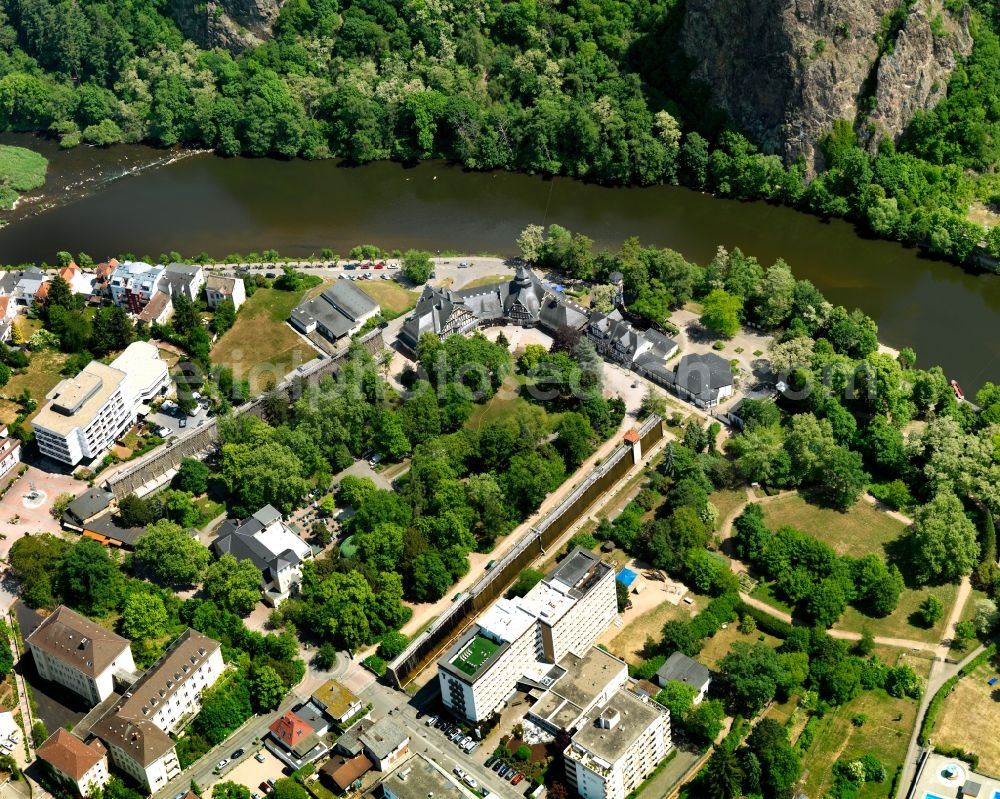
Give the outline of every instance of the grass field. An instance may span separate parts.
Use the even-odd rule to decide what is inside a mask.
[[[382,309],[396,315],[405,313],[414,307],[419,296],[417,292],[407,290],[394,280],[384,281],[378,279],[369,281],[359,281],[354,284],[378,303]]]
[[[733,512],[747,503],[747,496],[745,490],[726,490],[725,489],[715,491],[709,495],[708,499],[715,505],[719,512],[719,524]]]
[[[502,390],[494,395],[488,402],[475,405],[472,412],[466,421],[465,427],[476,430],[486,423],[493,422],[516,411],[519,407],[529,407],[531,404],[519,396],[511,396],[508,391]],[[554,425],[556,420],[552,419]]]
[[[695,658],[700,662],[711,669],[716,669],[722,658],[728,653],[734,642],[739,641],[752,645],[757,642],[763,637],[763,642],[770,648],[775,649],[781,644],[781,640],[777,638],[758,631],[748,634],[740,633],[737,627],[737,622],[729,623],[727,628],[718,630],[713,637],[704,642],[703,648]]]
[[[934,744],[942,746],[956,746],[979,755],[980,761],[979,771],[988,775],[1000,775],[1000,736],[997,732],[997,719],[1000,715],[1000,683],[991,687],[986,683],[990,678],[1000,676],[1000,671],[990,662],[984,664],[958,682],[951,694],[945,699],[932,734]]]
[[[31,396],[38,404],[35,412],[28,417],[28,422],[44,404],[44,396],[63,378],[60,371],[68,358],[67,355],[54,350],[46,349],[33,353],[29,366],[20,374],[15,374],[2,390],[6,396],[17,397],[26,389],[30,392]],[[3,399],[0,403],[0,420],[7,425],[14,421],[19,411],[19,406],[12,402]]]
[[[934,586],[917,589],[903,589],[896,611],[883,618],[874,618],[866,616],[853,607],[848,607],[838,623],[832,628],[860,632],[865,625],[877,636],[912,639],[928,643],[936,643],[941,640],[956,597],[957,586],[950,584]],[[945,608],[942,618],[930,629],[912,624],[910,619],[928,595],[934,595],[941,601]]]
[[[885,545],[899,537],[905,529],[905,525],[861,500],[845,513],[810,504],[798,493],[781,497],[763,505],[766,523],[773,529],[789,525],[801,530],[829,544],[838,554],[856,557],[871,553],[884,554]]]
[[[659,640],[662,636],[662,630],[667,621],[681,619],[688,620],[708,603],[705,597],[691,595],[694,602],[691,606],[681,603],[674,605],[668,602],[664,602],[623,627],[610,643],[608,647],[611,652],[629,663],[636,664],[642,661],[642,657],[639,653],[643,648],[647,639]]]
[[[237,379],[249,379],[252,392],[261,392],[269,382],[279,383],[288,372],[316,357],[316,353],[287,323],[287,317],[303,296],[301,292],[287,292],[275,289],[259,288],[240,310],[235,325],[222,336],[210,352],[213,363],[229,366]]]
[[[44,184],[48,165],[47,159],[39,153],[25,148],[0,144],[0,208],[11,208],[18,198],[20,193],[39,188]]]
[[[874,799],[890,796],[892,776],[905,757],[911,731],[916,719],[917,704],[914,700],[894,699],[883,691],[866,691],[846,704],[829,711],[819,723],[813,743],[802,757],[803,783],[800,788],[807,796],[818,797],[826,795],[833,782],[832,766],[838,759],[853,759],[868,753],[878,757],[886,768],[888,777],[884,783],[868,783],[855,795],[860,799]],[[852,717],[863,715],[867,718],[860,727],[853,725]]]

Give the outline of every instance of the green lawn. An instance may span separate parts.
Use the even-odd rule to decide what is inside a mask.
[[[833,629],[861,632],[866,625],[875,636],[911,639],[927,643],[935,644],[941,640],[956,597],[957,585],[947,584],[942,586],[925,587],[918,589],[905,589],[902,593],[896,610],[888,616],[881,618],[868,617],[853,607],[849,606]],[[944,611],[942,617],[934,627],[928,629],[911,623],[910,618],[917,610],[926,597],[931,595],[935,596],[943,603]]]
[[[29,365],[21,374],[15,374],[1,391],[6,397],[17,398],[26,388],[30,393],[32,398],[38,403],[35,412],[28,417],[28,421],[35,416],[45,403],[45,396],[63,377],[60,372],[69,356],[56,350],[44,349],[33,354]],[[0,407],[0,418],[6,425],[14,421],[20,409],[14,402],[3,401]]]
[[[519,396],[513,395],[504,385],[488,402],[475,405],[472,412],[464,425],[470,429],[477,430],[486,423],[493,422],[515,412],[518,408],[531,406],[531,404]]]
[[[0,208],[6,209],[11,208],[18,198],[20,193],[30,191],[44,185],[48,164],[47,159],[39,153],[25,148],[7,145],[0,145]]]
[[[757,631],[747,634],[740,633],[736,622],[728,624],[727,628],[718,630],[711,638],[704,642],[702,649],[696,657],[698,661],[711,669],[717,669],[720,661],[728,654],[734,642],[740,641],[751,645],[762,640],[770,648],[774,649],[781,645],[781,640],[773,636]]]
[[[394,280],[385,281],[379,280],[359,281],[354,284],[378,303],[383,311],[387,311],[397,316],[406,313],[414,307],[419,296],[417,292],[406,289]]]
[[[499,644],[481,635],[476,635],[455,658],[451,664],[469,676],[474,676],[488,659],[500,648]]]
[[[218,340],[211,352],[212,362],[230,367],[238,379],[247,378],[250,382],[252,392],[260,392],[270,382],[279,383],[288,372],[316,357],[317,353],[287,323],[289,314],[307,292],[287,292],[275,289],[258,288],[254,294],[241,308],[234,326]]]
[[[873,799],[890,796],[893,775],[905,756],[911,730],[915,722],[917,704],[914,700],[892,698],[883,691],[866,691],[841,707],[830,710],[818,724],[812,746],[802,755],[803,783],[800,788],[807,796],[818,797],[825,796],[833,781],[832,767],[838,759],[854,759],[866,754],[872,754],[881,760],[887,771],[887,780],[882,783],[868,783],[855,795],[860,799]],[[852,718],[859,714],[868,717],[859,728],[852,723]]]
[[[905,525],[863,501],[857,503],[845,513],[808,503],[799,493],[781,497],[763,504],[765,521],[773,530],[789,524],[829,544],[838,554],[856,557],[871,553],[884,554],[884,546],[899,537],[906,529]]]
[[[987,661],[958,682],[952,692],[944,701],[932,732],[932,739],[937,745],[958,747],[977,754],[980,759],[980,770],[985,774],[994,775],[1000,773],[1000,737],[997,733],[997,719],[1000,715],[1000,684],[990,686],[987,681],[1000,676],[1000,672],[994,662]]]
[[[719,512],[719,520],[720,524],[730,514],[747,503],[747,496],[745,490],[732,490],[725,489],[715,491],[709,495],[708,499],[715,505]]]

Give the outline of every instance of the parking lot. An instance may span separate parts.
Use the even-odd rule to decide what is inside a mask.
[[[251,748],[234,764],[229,762],[218,775],[218,781],[230,781],[245,786],[256,796],[261,796],[263,792],[259,785],[269,779],[276,780],[283,776],[282,771],[285,765],[261,744],[259,750]],[[263,762],[258,761],[255,756],[259,754],[263,758]]]
[[[164,408],[147,416],[146,421],[150,431],[166,438],[201,426],[208,419],[208,409],[199,405],[194,416],[181,412],[176,406]],[[166,435],[162,434],[159,430],[167,430]]]

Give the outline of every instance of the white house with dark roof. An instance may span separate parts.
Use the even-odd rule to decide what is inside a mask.
[[[160,290],[167,292],[172,298],[182,295],[194,302],[198,299],[202,288],[205,284],[205,278],[204,271],[200,265],[195,264],[171,263],[164,268],[160,284]]]
[[[279,511],[268,504],[242,523],[235,520],[227,520],[219,529],[213,548],[218,556],[231,553],[237,560],[250,560],[260,572],[264,600],[267,604],[275,606],[289,597],[301,581],[301,564],[313,557],[312,549],[286,525]]]
[[[40,623],[26,641],[40,676],[70,689],[95,706],[113,694],[115,674],[119,674],[127,681],[134,677],[135,665],[128,640],[93,622],[65,606],[60,606]]]
[[[675,376],[675,389],[682,398],[690,400],[699,407],[715,407],[733,395],[735,382],[731,362],[713,352],[701,354],[693,353],[682,356],[678,364]]]
[[[35,266],[21,272],[14,287],[13,294],[17,306],[30,307],[34,304],[36,296],[43,285],[48,281],[48,277]]]
[[[346,336],[352,335],[361,329],[365,322],[377,315],[380,311],[380,306],[351,281],[341,280],[334,283],[314,299],[305,300],[292,310],[289,320],[293,327],[306,335],[315,331],[329,340],[334,342]]]
[[[696,689],[697,693],[693,700],[693,704],[699,704],[704,698],[711,682],[711,674],[706,666],[678,651],[671,654],[663,665],[656,673],[656,681],[661,688],[665,688],[670,682],[679,682],[690,686]]]
[[[245,284],[243,279],[238,277],[212,274],[206,278],[205,284],[207,305],[211,310],[215,310],[221,303],[228,299],[232,301],[237,312],[246,300]]]

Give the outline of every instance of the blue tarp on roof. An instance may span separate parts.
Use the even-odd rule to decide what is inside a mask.
[[[628,568],[624,568],[618,574],[616,578],[617,581],[627,588],[633,583],[637,576],[636,572]]]

